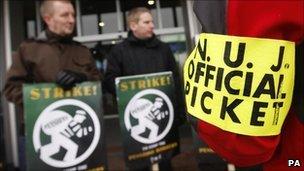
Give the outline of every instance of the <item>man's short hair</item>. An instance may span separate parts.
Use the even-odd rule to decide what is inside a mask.
[[[136,7],[138,8],[134,8],[130,10],[127,16],[127,22],[129,27],[130,25],[130,23],[133,22],[138,23],[140,15],[143,13],[147,13],[146,12],[151,14],[151,12],[148,8],[144,7]]]
[[[44,0],[41,2],[40,9],[40,14],[42,17],[46,15],[47,14],[52,14],[54,9],[53,6],[54,2],[58,1],[62,2],[71,3],[71,1],[69,0]]]

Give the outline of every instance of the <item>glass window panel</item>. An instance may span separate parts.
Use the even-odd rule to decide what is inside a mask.
[[[85,35],[93,35],[98,34],[98,25],[97,16],[96,14],[92,14],[90,15],[83,15],[81,16],[82,28],[82,34]]]
[[[176,27],[184,26],[183,25],[183,17],[182,13],[181,4],[180,0],[160,0],[161,13],[163,28]],[[171,10],[171,11],[169,10],[170,8]]]
[[[184,25],[184,20],[183,16],[182,9],[181,7],[177,7],[176,10],[177,24],[178,27],[183,27]]]
[[[117,17],[117,13],[103,13],[105,14],[101,14],[99,24],[100,22],[99,26],[102,31],[100,32],[104,33],[107,33],[118,32],[118,26]],[[100,25],[102,21],[103,25]]]
[[[162,18],[163,28],[169,28],[174,27],[174,21],[173,12],[172,8],[168,7],[170,8],[161,8],[161,14]]]
[[[96,34],[109,33],[118,32],[118,23],[116,15],[116,5],[115,0],[107,1],[86,0],[82,0],[80,5],[82,18],[82,23],[83,35],[91,35],[92,33]],[[93,19],[91,17],[91,23],[83,22],[84,20],[84,16],[89,16],[92,15],[96,16],[96,21],[94,16],[94,19],[95,23],[93,23]],[[104,22],[104,26],[99,26],[99,22]],[[90,31],[88,32],[84,31],[85,29]]]

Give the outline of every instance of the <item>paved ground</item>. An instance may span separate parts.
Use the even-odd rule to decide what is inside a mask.
[[[106,141],[107,148],[108,168],[111,171],[115,171],[126,170],[124,161],[123,156],[122,137],[120,131],[118,118],[114,119],[108,119],[105,121]],[[180,128],[180,133],[181,153],[172,159],[172,164],[174,171],[198,171],[197,164],[195,158],[195,154],[193,146],[191,133],[191,129],[189,125],[185,125]]]

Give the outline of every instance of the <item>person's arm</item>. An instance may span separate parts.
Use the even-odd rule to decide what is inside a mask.
[[[101,79],[101,74],[98,70],[96,66],[96,64],[88,48],[80,46],[78,47],[81,49],[77,49],[81,55],[71,60],[70,62],[72,62],[79,69],[69,69],[65,68],[61,70],[56,74],[56,78],[55,83],[59,86],[66,90],[73,88],[77,83],[80,83],[86,81],[100,81]]]
[[[6,80],[4,90],[3,90],[6,97],[8,101],[10,101],[18,105],[23,105],[22,86],[23,83],[32,82],[32,77],[29,71],[29,67],[26,67],[26,63],[22,55],[22,51],[20,47],[19,50],[13,56],[12,61],[13,61],[11,66],[9,70],[7,71],[6,76]]]
[[[110,53],[110,54],[107,59],[107,65],[105,75],[105,80],[104,85],[107,91],[114,95],[116,94],[115,87],[115,78],[121,76],[122,74],[122,63],[120,59],[121,59],[121,54],[118,48],[114,47],[113,48]]]

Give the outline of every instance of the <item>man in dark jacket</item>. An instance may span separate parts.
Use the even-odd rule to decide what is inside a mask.
[[[34,39],[26,40],[22,42],[17,52],[13,56],[13,61],[12,65],[8,71],[6,77],[6,82],[4,90],[5,95],[8,100],[13,102],[18,106],[22,107],[22,83],[29,83],[54,82],[65,89],[71,88],[76,83],[88,80],[100,80],[100,75],[91,56],[89,49],[79,43],[72,40],[72,34],[75,26],[74,11],[72,4],[68,1],[44,1],[41,6],[41,14],[48,28],[40,34],[38,38]]]
[[[175,83],[176,93],[179,103],[180,104],[182,103],[181,87],[180,78],[177,66],[172,52],[169,46],[157,39],[153,31],[154,27],[153,20],[151,12],[146,8],[141,7],[133,9],[129,12],[128,17],[128,25],[130,30],[128,33],[128,37],[121,43],[113,47],[107,60],[107,67],[105,77],[105,87],[111,94],[115,95],[115,78],[121,76],[137,75],[142,74],[161,72],[168,71],[172,71]],[[184,110],[182,109],[178,109],[180,113]],[[178,107],[182,108],[183,104]]]
[[[109,56],[105,78],[106,85],[111,94],[115,94],[115,86],[114,81],[116,77],[123,76],[143,74],[167,71],[172,71],[175,78],[176,86],[180,86],[178,72],[175,60],[169,46],[157,39],[153,32],[154,26],[152,16],[149,10],[145,8],[140,7],[130,11],[128,18],[128,23],[130,31],[128,33],[128,37],[121,43],[113,47]]]
[[[166,71],[172,71],[175,83],[177,97],[181,99],[181,86],[178,71],[176,64],[175,59],[168,45],[162,42],[156,38],[153,31],[154,27],[153,20],[150,10],[142,7],[133,9],[129,12],[127,20],[130,31],[128,33],[128,37],[121,43],[113,47],[110,54],[108,59],[107,68],[105,76],[105,85],[109,92],[115,95],[115,78],[121,76],[137,75],[142,74],[161,72]],[[182,114],[181,112],[177,112],[178,114]],[[178,105],[182,107],[184,105]],[[167,170],[171,168],[166,168]]]
[[[18,123],[20,131],[19,134],[24,135],[23,124],[23,120],[22,83],[31,83],[54,82],[65,89],[70,89],[77,83],[89,80],[100,80],[100,75],[91,56],[89,49],[79,43],[72,40],[72,34],[74,30],[75,22],[75,14],[74,9],[70,1],[55,0],[42,2],[40,10],[43,19],[47,26],[47,29],[36,39],[32,39],[22,42],[17,52],[13,56],[13,61],[12,65],[8,71],[6,77],[6,82],[4,90],[4,94],[8,100],[15,103],[17,107],[21,110],[18,114]]]

